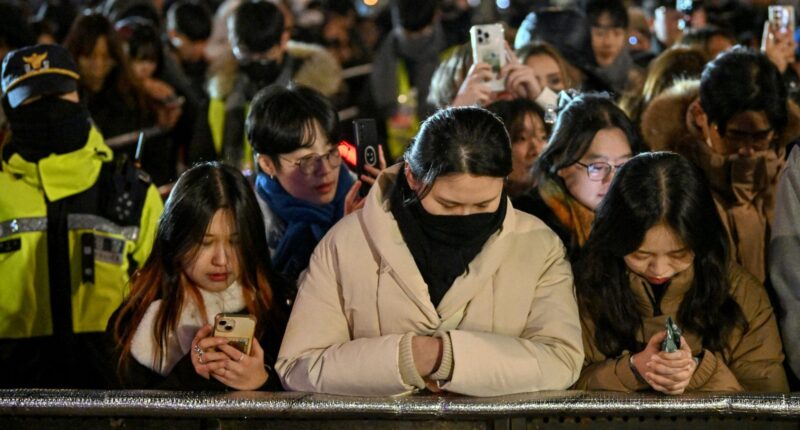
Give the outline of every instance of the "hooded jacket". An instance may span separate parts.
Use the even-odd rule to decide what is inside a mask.
[[[252,168],[251,149],[246,137],[244,127],[251,100],[259,88],[252,88],[251,82],[238,69],[237,63],[232,58],[220,71],[209,80],[208,89],[210,99],[206,108],[206,115],[199,115],[187,156],[189,164],[203,161],[218,160],[243,168]],[[298,42],[290,41],[287,47],[285,60],[280,74],[274,83],[286,85],[291,82],[314,89],[326,96],[330,97],[339,90],[342,80],[341,68],[331,54],[319,46]]]
[[[766,276],[766,259],[765,254],[773,217],[775,188],[782,168],[786,145],[800,136],[800,108],[792,102],[788,102],[789,121],[785,130],[778,138],[777,151],[769,150],[763,166],[755,171],[760,174],[750,176],[750,173],[733,171],[726,162],[725,157],[715,154],[704,140],[702,133],[690,119],[689,106],[699,98],[699,80],[678,82],[672,87],[654,99],[642,114],[641,131],[646,142],[653,151],[672,151],[683,155],[702,169],[709,180],[713,196],[722,221],[728,231],[732,254],[735,260],[763,282]]]
[[[287,390],[355,395],[396,395],[422,388],[408,374],[415,371],[409,342],[414,335],[442,337],[444,348],[441,366],[432,377],[443,390],[478,396],[491,396],[533,391],[566,389],[577,379],[583,355],[571,269],[559,238],[539,220],[509,207],[500,230],[489,238],[464,275],[458,277],[437,307],[432,304],[427,287],[404,240],[389,207],[390,195],[399,169],[396,165],[383,173],[371,190],[363,209],[350,214],[332,228],[316,248],[307,271],[299,283],[300,287],[275,368]]]
[[[770,255],[769,266],[770,282],[780,301],[779,321],[789,364],[795,375],[800,375],[800,304],[800,245],[800,224],[797,219],[800,214],[800,147],[795,147],[791,152],[777,189],[776,215],[769,246]]]

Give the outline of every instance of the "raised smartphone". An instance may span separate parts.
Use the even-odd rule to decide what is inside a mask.
[[[793,6],[779,5],[772,5],[768,7],[768,19],[772,30],[776,32],[793,33],[795,26],[795,18]]]
[[[380,170],[379,151],[379,146],[377,134],[376,124],[374,119],[358,119],[353,121],[354,134],[354,138],[357,149],[357,164],[356,169],[359,177],[363,174],[370,174],[365,170],[365,166],[371,166]],[[359,194],[362,197],[366,196],[370,188],[368,184],[362,183]]]
[[[215,316],[214,331],[214,336],[228,338],[228,344],[249,356],[252,347],[252,343],[256,322],[256,318],[248,314],[236,314],[220,313]]]
[[[492,91],[499,92],[504,90],[505,86],[504,80],[499,78],[499,74],[502,67],[506,65],[507,61],[507,56],[505,48],[504,29],[500,23],[493,24],[475,25],[471,27],[470,31],[473,60],[476,63],[482,62],[490,65],[494,74],[494,78],[488,82]]]

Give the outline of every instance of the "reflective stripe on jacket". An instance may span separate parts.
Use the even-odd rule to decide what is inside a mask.
[[[135,204],[124,196],[110,202],[106,202],[109,192],[107,177],[113,152],[105,145],[99,132],[92,128],[86,145],[79,150],[66,154],[54,154],[35,163],[28,162],[16,153],[3,163],[0,178],[0,269],[3,287],[0,291],[0,338],[27,338],[69,331],[76,333],[103,332],[109,317],[120,304],[133,265],[141,265],[148,255],[153,243],[157,220],[164,207],[155,187],[148,184],[141,208],[134,208]],[[48,208],[60,204],[65,223],[69,264],[69,273],[58,273],[59,279],[51,281],[48,252],[48,232],[53,224],[53,214],[48,220]],[[67,285],[69,279],[69,304],[52,302],[58,295],[50,291],[50,285]],[[140,213],[138,221],[126,226],[110,219],[115,210],[121,214]],[[68,327],[54,328],[54,316],[60,312],[68,316]]]

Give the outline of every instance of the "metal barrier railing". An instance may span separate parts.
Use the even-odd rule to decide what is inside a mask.
[[[477,398],[452,395],[416,395],[386,398],[341,396],[301,393],[120,391],[19,389],[15,390],[0,390],[0,428],[141,428],[356,428],[441,428],[500,429],[553,427],[640,428],[645,422],[649,430],[661,428],[696,428],[723,427],[728,430],[769,425],[771,430],[800,427],[800,393],[784,394],[693,394],[678,396],[577,391],[543,392],[488,398]]]

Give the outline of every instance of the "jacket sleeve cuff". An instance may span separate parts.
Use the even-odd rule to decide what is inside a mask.
[[[446,332],[438,332],[433,336],[441,339],[443,343],[443,348],[441,361],[438,369],[429,377],[433,380],[440,381],[447,381],[452,378],[453,364],[454,364],[452,343],[449,334]]]
[[[693,375],[687,388],[687,391],[699,389],[707,383],[716,370],[718,365],[716,355],[707,350],[703,350],[703,355]]]
[[[631,391],[642,391],[650,388],[648,384],[639,380],[636,376],[631,368],[630,361],[632,354],[626,350],[621,356],[617,358],[615,369],[615,373],[619,379],[619,380],[625,387]]]
[[[399,361],[401,378],[405,384],[421,389],[425,389],[426,385],[424,380],[419,374],[416,368],[413,357],[412,342],[415,333],[408,333],[402,337],[399,346]]]

